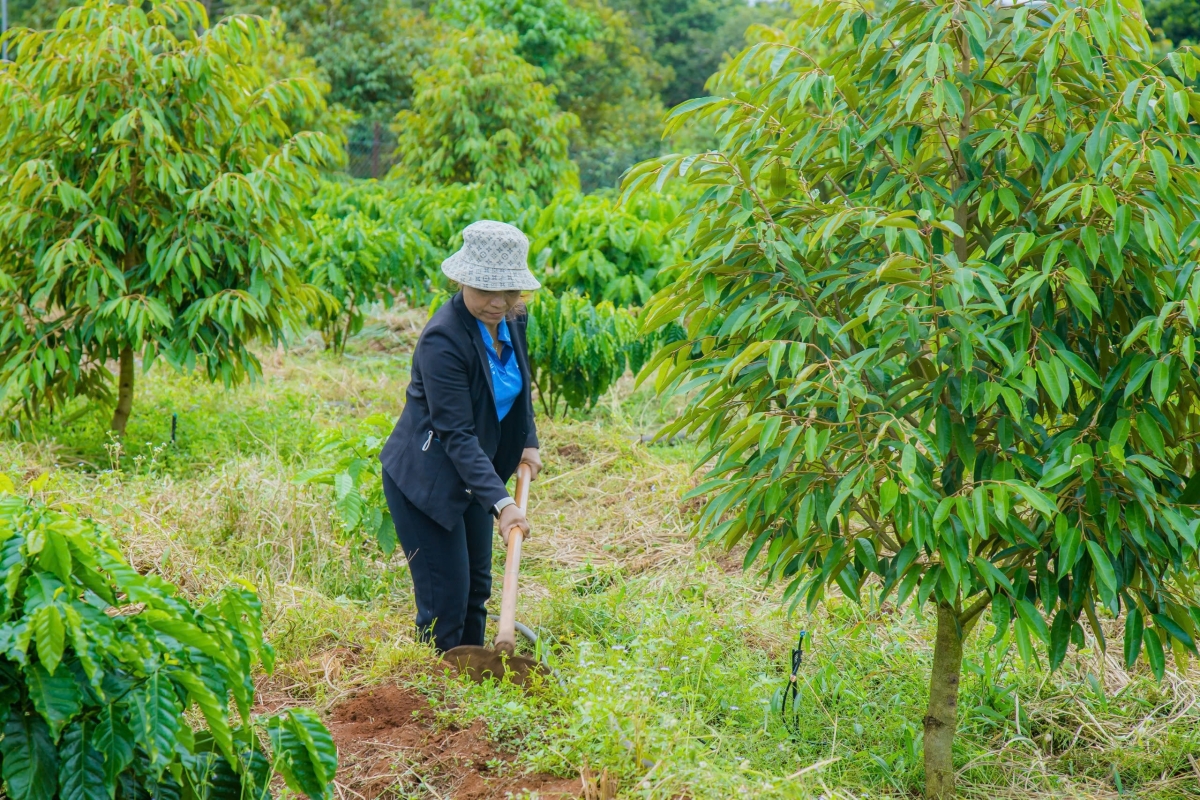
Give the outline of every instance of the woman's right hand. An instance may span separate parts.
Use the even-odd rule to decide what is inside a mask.
[[[506,547],[508,543],[508,533],[514,526],[520,528],[524,540],[530,536],[530,526],[525,513],[517,504],[511,504],[502,509],[500,514],[499,525],[500,534]]]

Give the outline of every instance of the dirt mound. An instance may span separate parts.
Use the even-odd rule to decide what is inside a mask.
[[[540,774],[518,774],[512,764],[513,756],[499,752],[486,738],[483,721],[478,720],[468,728],[446,728],[439,726],[425,697],[392,684],[366,689],[333,709],[328,724],[339,751],[338,783],[356,795],[371,800],[386,793],[396,794],[422,788],[433,796],[463,800],[487,800],[534,791],[541,800],[564,800],[580,796],[581,781]]]

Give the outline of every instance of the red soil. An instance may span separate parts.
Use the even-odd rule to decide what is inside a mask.
[[[512,764],[513,755],[499,752],[486,738],[483,720],[477,720],[468,728],[445,728],[438,724],[427,700],[416,692],[393,685],[368,688],[333,709],[327,723],[340,752],[337,782],[353,796],[374,800],[390,788],[412,790],[423,787],[430,795],[459,800],[487,800],[515,795],[523,791],[534,792],[543,800],[565,800],[579,797],[582,787],[580,779],[565,779],[543,774],[520,774]]]

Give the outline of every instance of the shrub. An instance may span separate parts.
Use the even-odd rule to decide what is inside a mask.
[[[529,358],[533,382],[543,409],[548,416],[556,416],[561,400],[566,409],[590,407],[622,376],[628,366],[639,370],[647,354],[648,345],[639,334],[637,319],[629,310],[616,308],[606,301],[594,304],[587,298],[570,291],[557,296],[547,291],[534,293],[528,305],[528,334]]]
[[[112,429],[123,432],[132,407],[137,353],[147,365],[160,355],[178,369],[202,368],[209,379],[232,383],[260,371],[251,343],[279,340],[296,305],[314,301],[316,293],[302,284],[285,253],[285,236],[298,225],[299,198],[315,183],[319,166],[333,162],[337,145],[321,134],[292,131],[288,119],[302,119],[323,105],[317,86],[305,79],[270,81],[259,66],[274,34],[264,19],[237,16],[198,34],[204,8],[189,0],[154,0],[145,4],[91,0],[63,14],[55,31],[12,30],[6,39],[10,62],[0,74],[0,314],[0,393],[4,402],[32,414],[79,395],[110,398],[109,360],[120,362]]]
[[[546,287],[554,291],[572,290],[621,305],[642,305],[656,291],[669,283],[670,269],[681,261],[683,256],[677,238],[664,235],[678,213],[678,201],[668,196],[640,194],[624,205],[617,205],[607,197],[573,194],[559,195],[541,212],[531,233],[532,247]]]
[[[391,555],[397,544],[395,528],[382,490],[382,467],[378,457],[395,423],[394,419],[376,414],[364,420],[354,429],[330,429],[323,432],[317,442],[316,453],[327,460],[326,466],[304,470],[294,478],[294,482],[331,486],[334,490],[336,510],[345,530],[349,533],[376,540],[385,555]]]
[[[327,346],[340,353],[349,337],[361,330],[365,307],[378,301],[390,306],[397,295],[403,294],[411,304],[425,300],[433,271],[444,257],[418,226],[396,214],[390,195],[376,184],[356,185],[325,183],[307,208],[312,234],[297,241],[295,260],[304,267],[306,279],[333,300],[318,305],[309,315],[309,323],[322,332]]]
[[[272,668],[273,652],[263,637],[259,599],[245,583],[229,587],[197,609],[160,578],[138,575],[123,559],[115,542],[97,524],[9,493],[0,493],[0,718],[4,720],[0,762],[6,796],[15,800],[50,800],[57,798],[178,797],[183,793],[199,798],[268,797],[273,772],[281,773],[288,787],[316,799],[331,798],[337,755],[330,735],[312,711],[295,710],[265,719],[252,719],[254,667]],[[185,712],[197,707],[208,728],[194,729]],[[237,723],[231,722],[230,696],[237,711]],[[13,486],[0,474],[0,492]],[[265,747],[259,733],[265,731],[270,747]]]
[[[1138,7],[1118,0],[986,5],[899,0],[869,12],[856,2],[828,2],[815,11],[811,32],[798,22],[737,58],[728,69],[760,75],[731,97],[691,101],[674,118],[714,120],[722,150],[643,168],[630,186],[681,170],[707,191],[681,218],[696,232],[694,262],[648,308],[649,325],[679,320],[688,337],[662,350],[654,363],[659,388],[684,387],[693,397],[677,427],[708,433],[713,472],[696,493],[710,497],[701,521],[711,540],[750,543],[746,565],[765,555],[768,576],[790,580],[786,596],[815,604],[831,584],[856,599],[870,578],[898,603],[933,604],[938,618],[923,739],[928,797],[954,795],[953,743],[964,638],[986,608],[1029,663],[1041,642],[1054,669],[1089,628],[1103,649],[1102,615],[1124,616],[1125,663],[1132,668],[1143,652],[1157,677],[1165,670],[1164,646],[1182,660],[1195,651],[1200,615],[1196,592],[1200,450],[1195,447],[1200,372],[1195,362],[1200,214],[1200,96],[1144,58],[1152,51]],[[1198,59],[1185,51],[1171,56],[1177,74],[1193,81]]]

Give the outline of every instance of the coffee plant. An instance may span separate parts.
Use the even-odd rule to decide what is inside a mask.
[[[635,196],[620,206],[608,197],[570,193],[558,196],[541,211],[531,233],[531,248],[546,287],[556,292],[572,290],[622,306],[641,305],[671,280],[670,269],[684,259],[678,237],[664,235],[679,212],[679,202],[668,196],[646,193]]]
[[[142,798],[266,799],[277,773],[290,790],[317,800],[331,800],[337,757],[331,736],[314,713],[300,708],[264,718],[252,717],[255,668],[271,671],[274,653],[263,637],[261,603],[250,586],[238,582],[196,607],[159,577],[138,574],[123,558],[117,545],[102,527],[65,509],[56,509],[14,494],[11,482],[0,474],[0,721],[0,769],[5,795],[12,800],[102,800]],[[206,726],[195,727],[188,711],[196,709]]]
[[[334,507],[345,531],[376,540],[385,555],[391,555],[397,544],[395,529],[383,492],[381,466],[378,457],[395,421],[382,415],[372,415],[360,423],[356,429],[331,429],[324,432],[317,443],[317,452],[326,462],[324,466],[305,470],[294,476],[295,483],[332,486],[334,492]]]
[[[527,332],[532,379],[544,412],[551,417],[557,415],[561,400],[564,409],[591,407],[623,375],[627,367],[638,371],[648,356],[649,342],[641,336],[637,318],[629,310],[615,307],[608,301],[596,303],[572,291],[556,296],[544,290],[533,295],[528,304],[529,323]]]

